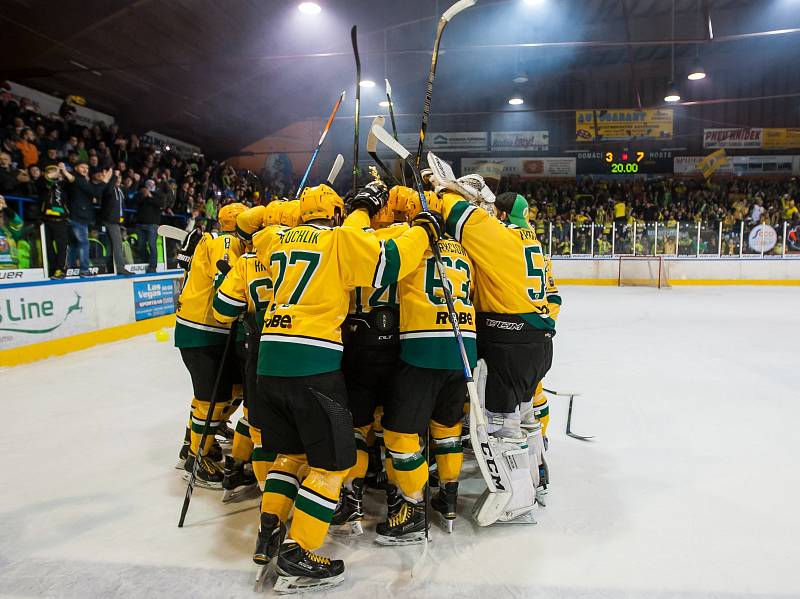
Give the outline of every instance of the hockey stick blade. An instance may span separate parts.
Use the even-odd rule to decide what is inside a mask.
[[[333,186],[338,175],[344,163],[344,158],[342,154],[338,154],[333,164],[326,181],[329,186]]]
[[[166,238],[175,240],[183,243],[189,234],[189,232],[174,226],[166,225],[160,225],[157,230],[158,235]]]
[[[441,19],[448,23],[456,14],[476,4],[476,0],[459,0],[442,14]]]
[[[389,82],[388,78],[385,78],[385,88],[387,97],[391,97],[391,86]]]
[[[568,408],[568,413],[566,427],[566,435],[576,439],[584,441],[588,441],[594,438],[594,436],[579,435],[571,431],[571,421],[573,409],[573,402],[575,395],[570,395],[570,398]]]
[[[411,153],[401,144],[397,141],[382,127],[373,124],[371,131],[379,141],[396,154],[403,160],[407,160]]]
[[[372,129],[376,126],[383,128],[385,121],[385,117],[379,115],[374,118],[372,123],[372,127],[370,130],[367,141],[367,149],[368,153],[377,153],[377,144],[378,140],[375,134]]]

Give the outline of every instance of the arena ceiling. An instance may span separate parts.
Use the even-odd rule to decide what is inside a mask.
[[[376,88],[362,91],[362,114],[378,114],[385,76],[390,77],[402,129],[413,132],[421,109],[437,17],[452,2],[441,0],[318,0],[324,11],[314,18],[298,13],[295,0],[61,0],[6,0],[0,7],[4,50],[0,55],[0,77],[57,95],[80,94],[88,98],[89,106],[114,115],[125,125],[155,130],[199,145],[214,155],[227,155],[295,121],[325,115],[342,88],[350,97],[340,117],[352,119],[355,76],[349,36],[350,25],[358,24],[363,76],[379,82]],[[500,116],[510,109],[505,100],[516,91],[527,99],[523,109],[557,113],[578,108],[662,105],[674,45],[677,81],[685,82],[685,72],[698,54],[710,78],[682,93],[683,101],[721,106],[744,102],[755,111],[735,118],[767,119],[776,112],[767,102],[779,96],[782,111],[797,109],[800,92],[800,32],[800,0],[676,0],[674,38],[671,0],[541,0],[535,7],[518,0],[481,0],[451,23],[445,36],[434,98],[433,114]],[[516,85],[511,80],[524,70],[529,80]],[[748,36],[766,30],[770,35]]]

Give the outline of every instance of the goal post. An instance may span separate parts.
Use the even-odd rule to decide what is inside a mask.
[[[669,278],[667,264],[663,257],[629,256],[619,256],[618,286],[644,286],[655,287],[659,289],[669,287]]]

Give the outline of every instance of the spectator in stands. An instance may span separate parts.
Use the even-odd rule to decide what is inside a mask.
[[[160,223],[163,204],[161,194],[157,192],[155,181],[148,179],[140,190],[137,200],[137,220],[139,227],[139,253],[144,255],[144,248],[147,248],[148,262],[147,273],[156,273],[157,261],[157,230]]]
[[[17,243],[20,240],[23,223],[21,218],[7,205],[4,197],[0,194],[0,269],[15,269],[19,267]]]
[[[121,187],[121,174],[119,170],[115,171],[111,180],[111,184],[106,186],[102,196],[101,217],[101,222],[105,226],[111,241],[114,264],[117,274],[127,276],[135,274],[127,269],[123,252],[123,242],[121,232],[121,226],[124,221],[124,206],[125,194]]]
[[[27,183],[29,178],[27,173],[13,168],[12,163],[12,157],[8,152],[0,151],[0,194],[11,195],[18,191],[20,184]]]
[[[33,132],[28,126],[21,131],[21,139],[16,142],[16,144],[22,156],[22,165],[26,168],[39,162],[39,150],[36,145],[36,137]]]
[[[74,176],[63,168],[61,172],[70,184],[69,189],[69,211],[70,241],[68,249],[68,262],[70,267],[76,267],[76,256],[80,263],[80,276],[84,277],[95,276],[90,270],[88,232],[89,225],[94,222],[93,206],[97,197],[101,197],[112,176],[112,170],[102,171],[101,179],[102,184],[98,185],[91,182],[89,178],[89,166],[86,162],[82,162],[77,165]]]
[[[67,262],[67,250],[69,238],[67,199],[62,187],[64,174],[66,170],[66,166],[62,163],[56,166],[46,167],[44,176],[39,179],[38,188],[38,195],[40,202],[40,213],[45,226],[45,244],[47,248],[49,273],[50,278],[61,279],[65,277]]]

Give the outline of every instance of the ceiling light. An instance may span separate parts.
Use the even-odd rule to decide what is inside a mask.
[[[508,101],[508,104],[515,106],[524,104],[524,102],[523,98],[518,95],[514,95],[516,96],[512,96]]]
[[[519,84],[525,83],[529,81],[528,74],[524,71],[520,71],[522,72],[517,73],[513,80],[514,83]]]
[[[372,88],[376,85],[374,81],[370,80],[361,80],[359,84],[362,88]]]
[[[673,103],[678,102],[681,98],[680,94],[677,88],[671,80],[667,86],[667,90],[664,99],[665,102]]]
[[[524,4],[531,6],[538,6],[543,4],[545,0],[524,0]]]
[[[313,2],[304,2],[298,5],[298,10],[303,13],[310,15],[315,15],[321,13],[321,7],[317,4]]]
[[[688,75],[687,74],[687,78],[692,81],[699,80],[706,78],[706,74],[701,64],[700,63],[699,59],[695,59]]]
[[[389,107],[390,105],[389,101],[387,100],[386,100],[379,102],[378,106],[379,105],[381,107]]]

